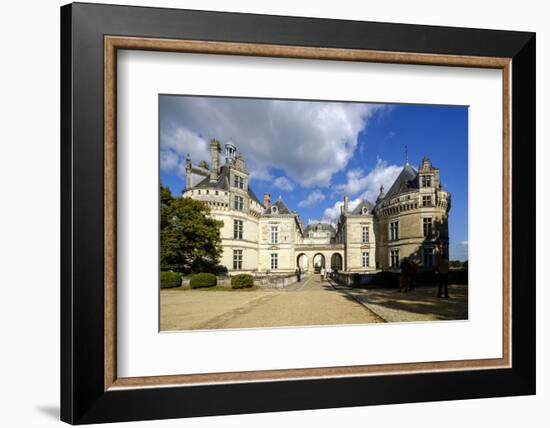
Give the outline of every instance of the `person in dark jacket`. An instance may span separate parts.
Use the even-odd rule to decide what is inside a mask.
[[[295,271],[296,279],[297,277],[297,282],[301,282],[301,271],[300,267],[297,267]]]
[[[409,283],[410,279],[411,267],[409,260],[407,258],[403,258],[403,259],[400,264],[401,273],[400,280],[399,288],[398,292],[406,292],[408,291]]]
[[[438,298],[449,298],[448,289],[448,279],[449,265],[449,261],[444,254],[440,259],[437,271],[438,277]]]
[[[415,289],[416,283],[416,275],[418,270],[418,266],[415,261],[412,258],[409,263],[410,263],[410,276],[409,280],[408,289],[409,291],[413,291]]]

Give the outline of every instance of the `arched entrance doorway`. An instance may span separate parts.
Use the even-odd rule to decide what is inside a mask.
[[[318,274],[321,270],[321,269],[326,267],[325,261],[325,257],[322,253],[318,253],[313,256],[313,262],[314,272]]]
[[[297,256],[297,258],[296,263],[297,267],[301,269],[302,272],[307,272],[309,267],[308,259],[306,254],[304,253],[302,253]]]
[[[337,253],[333,253],[331,257],[331,270],[334,271],[341,271],[343,267],[343,260],[341,254]]]

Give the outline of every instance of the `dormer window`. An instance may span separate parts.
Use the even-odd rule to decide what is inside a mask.
[[[242,177],[235,175],[234,178],[234,187],[236,187],[240,189],[244,189],[244,181],[243,177]]]
[[[272,206],[271,209],[272,214],[277,214],[278,210],[277,206]]]
[[[363,207],[362,210],[362,214],[364,215],[368,214],[368,209],[367,207]]]
[[[431,176],[422,176],[421,179],[421,186],[424,187],[431,187]]]

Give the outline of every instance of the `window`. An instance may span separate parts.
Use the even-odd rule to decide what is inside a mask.
[[[234,196],[234,209],[243,211],[244,201],[243,197],[239,196]]]
[[[390,255],[390,267],[394,268],[398,268],[399,266],[399,250],[397,249],[393,249],[395,250],[391,250]]]
[[[422,187],[431,187],[431,176],[422,176]]]
[[[395,240],[399,239],[399,222],[397,221],[395,221],[390,223],[390,240]]]
[[[236,270],[242,270],[242,264],[243,254],[243,250],[233,250],[233,269]]]
[[[423,251],[423,263],[424,267],[433,267],[434,255],[434,249],[432,248],[424,248]]]
[[[275,244],[278,243],[278,227],[276,226],[271,226],[271,243]]]
[[[369,227],[367,226],[363,226],[362,229],[362,242],[364,243],[368,243],[369,241]]]
[[[274,270],[278,269],[278,254],[274,253],[272,253],[271,256],[271,270]]]
[[[243,177],[242,177],[235,175],[234,178],[234,186],[240,189],[244,189],[244,181]]]
[[[234,220],[234,239],[239,239],[239,240],[243,239],[243,221],[241,220]]]
[[[424,195],[422,198],[422,205],[425,206],[431,206],[432,204],[432,199],[430,195]]]
[[[364,268],[368,268],[369,266],[369,252],[363,252],[362,255],[362,267]]]
[[[424,237],[428,237],[432,236],[432,231],[433,222],[432,224],[432,219],[431,217],[429,218],[423,218],[423,231]]]
[[[217,189],[215,192],[215,195],[218,195],[219,193]]]

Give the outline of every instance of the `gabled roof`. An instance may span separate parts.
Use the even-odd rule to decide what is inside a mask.
[[[283,214],[291,214],[291,212],[286,205],[280,196],[277,201],[264,211],[264,215],[269,215],[274,214],[272,215]],[[276,212],[273,212],[273,207],[276,207]]]
[[[407,163],[397,178],[384,197],[384,200],[387,200],[391,198],[400,194],[406,193],[410,191],[418,188],[418,181],[417,179],[418,171]]]
[[[363,207],[367,207],[369,215],[370,214],[371,214],[374,208],[374,206],[372,203],[365,199],[363,199],[359,204],[351,213],[351,214],[358,215],[362,214]]]
[[[207,176],[192,188],[211,188],[225,190],[230,190],[229,173],[229,169],[226,165],[222,165],[220,169],[219,175],[217,181],[211,181],[209,175]],[[248,186],[247,192],[249,197],[262,206],[263,205],[256,196],[252,189]]]

